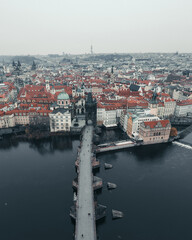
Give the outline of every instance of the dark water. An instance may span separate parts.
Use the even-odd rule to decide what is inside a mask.
[[[98,156],[102,165],[100,171],[97,175],[103,177],[104,185],[102,192],[98,194],[98,203],[108,206],[108,214],[105,220],[97,225],[97,230],[99,239],[108,240],[122,239],[139,240],[179,240],[183,239],[188,240],[192,240],[192,230],[191,226],[192,218],[192,150],[186,149],[173,144],[157,145],[137,148],[119,152],[109,153]],[[76,175],[74,165],[79,140],[67,138],[56,138],[50,140],[31,143],[4,142],[0,142],[0,239],[5,240],[49,240],[72,239],[74,227],[69,216],[69,209],[72,204],[73,194],[71,185],[73,179]],[[113,208],[124,212],[124,218],[112,221],[111,214]],[[107,190],[106,185],[107,181],[116,183],[118,187],[112,191]],[[103,165],[104,161],[113,164],[113,169],[109,170],[104,170]],[[189,136],[188,141],[192,141]]]

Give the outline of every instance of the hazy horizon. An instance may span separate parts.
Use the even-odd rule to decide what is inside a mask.
[[[118,53],[172,53],[176,52],[185,53],[191,53],[192,32],[190,30],[192,27],[192,17],[191,13],[192,7],[192,2],[188,0],[164,0],[160,1],[150,0],[137,0],[133,1],[127,0],[72,0],[57,0],[53,1],[49,0],[1,0],[1,12],[0,16],[1,36],[0,56],[31,55],[63,54],[81,54],[90,53],[90,48],[93,44],[93,52],[97,54]]]
[[[19,56],[17,57],[28,56],[40,56],[57,55],[62,56],[64,57],[68,55],[68,56],[85,55],[92,55],[89,52],[85,53],[67,53],[63,55],[62,53],[56,53],[52,52],[54,53],[40,54],[18,54],[14,55],[8,54],[0,55],[2,57],[15,57]],[[94,55],[102,55],[115,54],[113,55],[117,54],[121,55],[122,53],[122,55],[131,54],[129,55],[134,54],[139,54],[137,55],[142,54],[173,54],[177,53],[177,51],[173,52],[100,52],[92,54]],[[192,52],[178,52],[179,55],[180,54],[192,54]]]

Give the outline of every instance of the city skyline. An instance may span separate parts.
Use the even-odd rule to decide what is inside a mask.
[[[61,53],[79,54],[90,53],[90,48],[93,44],[93,53],[124,53],[173,52],[179,51],[184,53],[191,52],[191,47],[192,33],[188,30],[191,28],[192,18],[190,11],[192,8],[192,3],[188,0],[181,1],[165,0],[160,2],[149,0],[144,1],[138,0],[133,2],[122,0],[119,2],[113,0],[97,1],[91,1],[85,0],[79,1],[57,0],[53,2],[49,0],[33,1],[28,1],[20,0],[16,1],[10,0],[6,1],[2,0],[0,20],[1,24],[1,42],[0,55],[30,55],[63,54]]]

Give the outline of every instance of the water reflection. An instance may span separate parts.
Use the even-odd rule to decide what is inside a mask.
[[[12,148],[17,148],[19,145],[19,141],[14,139],[6,138],[4,138],[4,139],[0,141],[0,149],[6,150]]]
[[[119,156],[122,155],[122,157],[126,159],[127,157],[127,160],[130,159],[130,155],[133,155],[135,159],[136,160],[140,162],[146,161],[145,162],[149,161],[151,163],[159,162],[160,161],[164,161],[165,158],[164,157],[172,144],[170,143],[166,143],[164,144],[158,144],[145,146],[141,146],[130,148],[126,148],[128,149],[114,151],[110,152],[102,153],[97,156],[98,160],[104,158],[108,161],[107,162],[113,163],[114,162],[119,161]]]
[[[123,131],[119,129],[113,129],[109,130],[103,129],[101,134],[100,137],[100,143],[105,143],[114,141],[123,140],[127,139],[127,137]]]
[[[55,152],[57,150],[58,151],[71,150],[73,147],[73,143],[72,145],[73,140],[79,139],[77,138],[76,138],[68,136],[54,136],[45,139],[37,140],[20,140],[11,138],[7,138],[3,139],[0,143],[0,149],[6,150],[14,148],[18,148],[20,142],[28,142],[30,148],[35,150],[39,152],[42,155],[47,154],[51,154]]]
[[[36,150],[42,155],[51,153],[52,154],[57,150],[62,151],[67,150],[71,150],[73,146],[72,144],[72,140],[74,140],[70,137],[62,136],[58,136],[56,137],[52,137],[48,139],[42,140],[37,140],[30,142],[30,146],[29,147],[35,150]]]
[[[142,146],[133,148],[131,152],[135,155],[137,161],[151,161],[149,162],[163,161],[165,155],[166,155],[169,148],[171,144],[172,143],[167,143],[163,144],[157,144],[145,146]]]

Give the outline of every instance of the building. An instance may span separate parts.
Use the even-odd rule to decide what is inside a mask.
[[[187,116],[187,115],[192,113],[192,99],[187,99],[189,100],[184,100],[177,103],[175,111],[175,116],[179,117],[186,116]]]
[[[58,109],[53,110],[53,112],[49,114],[50,122],[50,132],[59,132],[64,131],[68,132],[70,131],[71,123],[71,114],[69,110],[69,109],[62,108],[58,108]]]
[[[23,103],[34,103],[48,105],[49,105],[56,101],[55,100],[54,95],[53,95],[49,92],[47,92],[47,90],[45,86],[27,85],[23,88],[22,87],[18,95],[18,102]]]
[[[142,139],[144,144],[153,144],[158,143],[167,142],[169,138],[171,129],[171,125],[169,120],[158,120],[156,121],[145,121],[141,123],[139,133],[139,138],[141,138]]]
[[[183,100],[187,99],[186,95],[185,97],[183,93],[184,92],[174,89],[173,94],[173,99],[181,101],[182,100]]]
[[[59,94],[57,98],[57,104],[59,108],[68,108],[70,104],[70,100],[69,96],[66,92],[63,92],[59,93]]]
[[[151,114],[150,113],[150,109],[144,109],[137,108],[133,109],[129,109],[122,111],[120,119],[120,124],[124,132],[126,132],[128,136],[133,137],[137,137],[139,133],[140,125],[143,121],[148,121],[159,120],[158,116]]]
[[[103,107],[102,106],[100,103],[97,109],[97,124],[98,126],[102,126],[105,118],[105,108]]]
[[[73,108],[74,112],[74,116],[79,115],[84,115],[85,113],[85,98],[80,96],[74,99],[74,104]]]
[[[129,137],[138,137],[141,124],[146,121],[155,121],[160,119],[157,116],[149,114],[142,113],[134,114],[129,114],[128,112],[127,117],[127,125],[126,132]],[[125,122],[124,125],[125,127]]]
[[[116,109],[110,109],[112,110],[107,109],[105,112],[105,117],[103,123],[104,126],[107,127],[116,127],[117,125],[117,118]]]
[[[165,99],[164,102],[159,102],[157,108],[157,113],[158,117],[163,118],[161,119],[166,118],[173,116],[175,112],[176,105],[176,101],[175,101],[172,99]]]
[[[94,126],[96,126],[97,122],[97,104],[96,99],[93,99],[92,94],[93,93],[89,92],[85,103],[86,117],[86,122],[88,122],[88,120],[91,120]]]
[[[174,115],[176,106],[176,101],[175,101],[172,99],[165,99],[164,102],[164,107],[165,105],[163,117],[169,117]]]
[[[151,98],[149,102],[149,107],[151,110],[151,112],[150,113],[154,115],[157,115],[158,111],[158,107],[157,94],[156,92],[153,92],[152,100]]]
[[[97,115],[97,124],[98,126],[102,126],[102,125],[108,128],[109,127],[116,127],[117,125],[117,114],[118,112],[120,116],[121,115],[120,111],[121,110],[116,108],[118,107],[114,104],[111,104],[98,102]]]
[[[49,113],[53,111],[42,109],[38,109],[33,108],[26,110],[16,109],[9,111],[5,113],[6,115],[11,116],[13,115],[14,120],[13,121],[15,122],[10,123],[11,126],[20,125],[29,125],[44,126],[49,127]]]
[[[159,102],[157,108],[158,111],[157,112],[158,117],[163,118],[164,116],[164,114],[165,106],[163,102]]]
[[[1,111],[0,112],[0,130],[1,128],[5,128],[14,127],[15,125],[15,123],[14,114],[6,112],[7,113],[5,113]]]
[[[13,111],[15,118],[15,124],[18,125],[28,125],[30,123],[29,118],[29,110],[13,110]],[[36,111],[32,111],[33,113]]]
[[[82,83],[81,89],[79,86],[76,90],[75,86],[72,87],[72,97],[84,97],[85,93],[84,89],[84,85]]]

